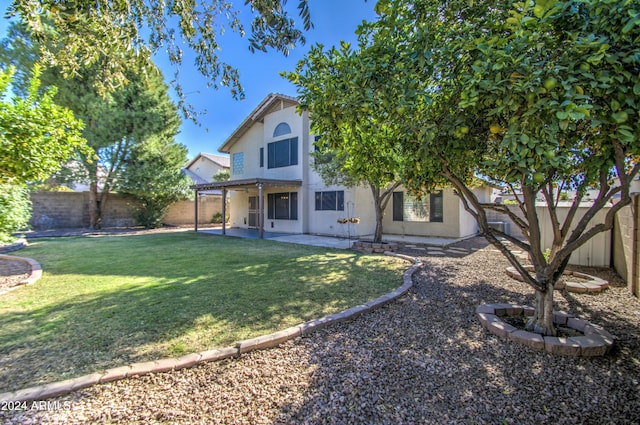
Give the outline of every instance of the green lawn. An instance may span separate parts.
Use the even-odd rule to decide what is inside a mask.
[[[72,377],[134,362],[180,355],[229,345],[240,340],[264,334],[357,305],[402,285],[402,273],[409,265],[395,258],[358,254],[353,252],[257,240],[250,240],[191,233],[169,233],[140,235],[66,238],[38,240],[16,254],[33,258],[41,263],[45,274],[37,283],[0,296],[0,392]]]

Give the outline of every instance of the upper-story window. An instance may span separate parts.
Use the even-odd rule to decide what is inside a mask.
[[[236,153],[232,154],[232,174],[235,175],[240,175],[244,174],[244,153],[242,152],[238,152],[240,153]]]
[[[267,164],[269,168],[276,168],[289,166],[298,164],[298,137],[292,138],[270,143],[267,146],[268,150],[267,154],[268,158]]]
[[[287,123],[283,122],[279,124],[278,124],[275,129],[273,135],[274,138],[285,135],[291,133],[291,129],[289,125]]]

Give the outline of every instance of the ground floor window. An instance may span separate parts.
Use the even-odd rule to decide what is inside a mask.
[[[443,191],[438,191],[422,197],[421,199],[404,192],[393,192],[393,221],[420,222],[443,222]]]
[[[283,193],[272,193],[267,195],[267,218],[270,219],[293,220],[297,220],[298,212],[297,214],[298,207],[297,203],[298,196],[297,192],[285,192]]]
[[[315,192],[315,210],[318,211],[325,210],[340,211],[344,211],[344,191],[323,191],[319,192]]]

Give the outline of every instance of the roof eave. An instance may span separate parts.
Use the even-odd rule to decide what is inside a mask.
[[[230,154],[230,149],[240,138],[250,128],[257,122],[261,121],[266,110],[267,110],[274,100],[280,99],[297,103],[299,102],[296,98],[277,93],[269,93],[260,103],[242,122],[223,143],[218,149],[219,152]]]

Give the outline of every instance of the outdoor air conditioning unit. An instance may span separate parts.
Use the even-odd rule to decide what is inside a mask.
[[[489,222],[489,227],[500,231],[508,235],[510,235],[510,222]]]

